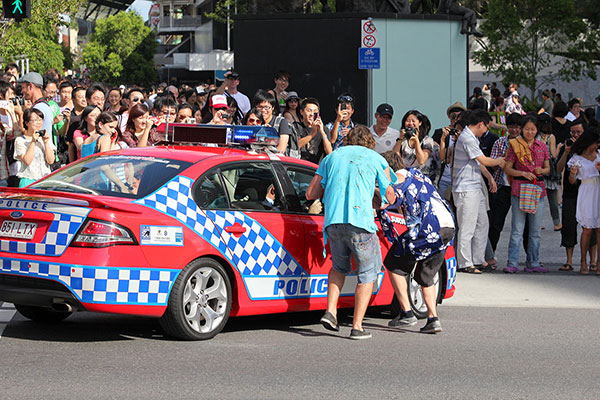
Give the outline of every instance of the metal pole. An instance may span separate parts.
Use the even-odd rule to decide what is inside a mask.
[[[227,51],[231,51],[230,38],[231,35],[230,30],[230,4],[228,0],[227,5]]]

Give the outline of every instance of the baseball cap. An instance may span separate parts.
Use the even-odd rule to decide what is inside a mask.
[[[210,101],[212,107],[215,108],[228,108],[227,100],[225,95],[213,95]]]
[[[39,73],[35,72],[29,72],[18,79],[18,83],[31,83],[38,86],[43,86],[43,79],[41,75]]]
[[[393,107],[390,105],[386,103],[382,103],[384,104],[381,104],[377,107],[376,112],[379,115],[388,115],[391,117],[393,117]]]
[[[596,100],[600,100],[600,94],[598,94],[595,98]]]

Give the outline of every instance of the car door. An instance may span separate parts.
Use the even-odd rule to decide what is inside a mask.
[[[305,264],[304,243],[304,232],[298,216],[287,212],[288,207],[270,162],[236,162],[222,165],[214,173],[205,174],[205,179],[196,190],[196,201],[201,206],[220,232],[233,264],[237,267],[246,288],[250,300],[265,300],[294,298],[299,296],[299,279],[307,274],[301,266]]]

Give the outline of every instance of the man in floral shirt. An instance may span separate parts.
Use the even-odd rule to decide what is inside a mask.
[[[390,272],[390,279],[402,309],[399,315],[387,324],[393,327],[403,327],[415,325],[418,321],[411,309],[408,293],[408,286],[406,278],[414,270],[414,278],[421,286],[425,302],[428,309],[428,320],[420,332],[434,334],[442,331],[436,308],[436,291],[433,280],[444,263],[446,249],[454,237],[455,227],[453,217],[448,206],[439,195],[431,181],[416,168],[405,169],[401,158],[396,152],[387,152],[382,154],[396,174],[399,182],[393,186],[398,201],[388,208],[397,208],[403,213],[408,230],[401,236],[397,235],[384,212],[380,213],[380,219],[384,233],[393,244],[384,261],[384,265]]]

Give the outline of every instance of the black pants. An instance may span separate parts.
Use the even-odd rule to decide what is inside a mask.
[[[489,232],[488,236],[493,250],[496,251],[497,244],[504,226],[506,217],[511,207],[511,187],[502,185],[490,198],[489,227]]]

